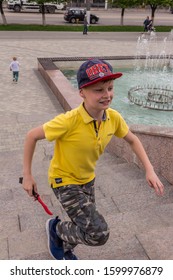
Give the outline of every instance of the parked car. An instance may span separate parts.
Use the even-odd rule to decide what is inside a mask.
[[[7,3],[7,7],[9,10],[13,10],[15,12],[19,12],[29,10],[37,10],[41,12],[42,8],[40,4],[38,2],[30,0],[8,0]],[[58,2],[58,0],[56,1],[52,0],[52,2],[44,3],[45,11],[46,12],[51,13],[55,13],[56,10],[63,10],[65,6],[65,4],[61,3]]]
[[[84,20],[85,15],[86,13],[86,9],[82,8],[68,8],[64,14],[64,20],[71,23],[83,22]],[[99,21],[99,17],[94,14],[90,14],[90,23],[93,24],[97,23]]]

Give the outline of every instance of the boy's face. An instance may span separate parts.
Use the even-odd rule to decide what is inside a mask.
[[[104,82],[102,81],[84,88],[80,89],[80,96],[84,99],[84,103],[86,107],[86,108],[90,109],[99,110],[97,111],[105,110],[109,107],[113,98],[114,93],[113,88],[114,82],[113,80],[109,80]]]

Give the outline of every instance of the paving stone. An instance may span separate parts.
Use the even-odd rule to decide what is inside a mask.
[[[1,161],[0,159],[1,167],[1,174],[0,176],[5,175],[9,177],[10,178],[12,174],[21,172],[22,166],[22,160],[21,153],[19,156],[16,151],[12,151],[11,156],[9,152],[8,153],[6,152],[0,151],[0,155]]]
[[[52,260],[52,256],[50,256],[49,252],[45,251],[47,252],[43,252],[29,255],[27,257],[21,258],[24,260]]]
[[[98,247],[92,247],[92,251],[90,247],[80,245],[75,249],[75,253],[79,256],[79,259],[84,260],[95,260],[93,259],[100,260],[145,260],[149,259],[145,251],[135,236],[133,236],[129,238],[128,235],[122,237],[120,236],[114,236],[114,232],[111,232],[110,236],[106,244],[102,246]]]
[[[130,211],[134,210],[139,211],[153,205],[158,205],[162,203],[171,203],[172,201],[172,197],[158,197],[154,192],[147,195],[145,194],[147,193],[136,193],[136,195],[130,193],[130,194],[121,195],[119,196],[114,196],[113,194],[112,198],[114,202],[117,206],[120,212]]]
[[[106,174],[103,174],[99,172],[95,182],[96,190],[98,187],[99,191],[104,195],[102,196],[117,196],[125,194],[133,193],[134,194],[137,192],[151,192],[151,190],[148,186],[145,179],[144,178],[140,179],[135,179],[135,176],[134,178],[130,180],[126,178],[125,179],[123,174],[109,174],[109,176],[106,176]],[[110,179],[111,177],[111,181]]]
[[[12,190],[5,189],[1,189],[3,190],[0,190],[0,204],[6,203],[6,201],[11,201],[13,199],[13,195]]]
[[[118,164],[128,163],[125,160],[125,159],[119,157],[114,155],[111,155],[106,149],[105,151],[101,156],[99,159],[98,163],[97,164],[98,167],[102,166],[102,164],[103,166],[105,161],[107,162],[105,163],[109,166],[112,166],[113,163],[113,165]]]
[[[4,213],[5,214],[7,213],[13,215],[17,215],[18,213],[18,208],[16,206],[16,202],[13,200],[9,200],[11,201],[2,201],[4,202],[0,204],[0,213]]]
[[[166,226],[173,226],[173,214],[172,216],[173,210],[173,203],[168,203],[170,204],[163,204],[159,205],[154,209],[156,214],[163,222],[164,224],[165,222]]]
[[[8,210],[5,215],[5,216],[1,214],[5,212],[1,212],[0,217],[0,237],[3,238],[7,238],[12,235],[20,233],[20,226],[18,216],[14,214],[15,215],[9,215]]]
[[[116,216],[120,216],[119,217],[122,221],[122,226],[119,221],[118,228],[121,229],[121,234],[127,233],[132,235],[136,235],[136,234],[150,231],[150,230],[159,228],[164,227],[168,225],[167,222],[162,219],[159,215],[157,210],[159,206],[156,207],[152,205],[153,206],[148,206],[140,211],[127,211],[123,213],[120,213],[121,215],[114,215],[114,220],[112,214],[112,222],[111,227],[116,229],[117,227],[117,219],[115,219]],[[107,216],[109,221],[111,216]]]
[[[38,213],[36,212],[34,216],[33,213],[23,212],[25,213],[23,213],[19,215],[19,219],[20,223],[21,231],[22,232],[33,229],[45,229],[46,222],[48,218],[50,218],[49,216],[43,213]]]
[[[172,260],[173,258],[173,250],[172,241],[173,231],[173,227],[166,227],[158,229],[154,229],[151,231],[147,231],[146,233],[138,234],[137,233],[137,237],[139,241],[145,249],[146,252],[150,259],[159,260]]]
[[[8,177],[4,174],[0,176],[0,180],[1,184],[0,187],[1,185],[1,190],[4,189],[12,190],[14,187],[18,187],[21,188],[21,185],[19,185],[19,177],[21,174],[21,172],[18,173],[16,172],[12,173],[8,176]]]
[[[8,260],[9,256],[8,255],[8,248],[9,250],[8,245],[8,238],[1,238],[0,241],[0,260]]]
[[[47,246],[47,237],[44,229],[35,229],[33,230],[27,230],[19,234],[15,235],[9,237],[9,259],[18,259],[18,260],[27,258],[32,255],[37,254],[48,251]]]
[[[101,210],[104,209],[104,214],[107,215],[111,213],[115,213],[119,212],[119,210],[116,205],[111,198],[112,197],[108,197],[104,198],[101,198],[97,199],[97,204],[96,202],[97,208],[99,211],[103,211]]]

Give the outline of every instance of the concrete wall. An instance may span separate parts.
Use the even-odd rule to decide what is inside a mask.
[[[142,143],[156,172],[159,173],[167,179],[171,183],[173,183],[173,170],[172,166],[173,160],[173,129],[166,128],[154,126],[136,125],[130,125],[130,129],[138,136]],[[131,150],[128,144],[120,139],[114,137],[111,141],[108,146],[108,151],[117,155],[117,156],[125,158],[129,162],[133,162],[137,164],[141,168],[143,167],[136,156]]]

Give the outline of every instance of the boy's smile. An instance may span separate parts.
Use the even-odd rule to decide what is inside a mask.
[[[113,98],[114,93],[113,90],[113,80],[109,80],[104,82],[102,81],[87,87],[80,89],[80,95],[84,100],[84,104],[85,108],[87,111],[93,118],[98,119],[102,118],[103,113],[110,105]]]

